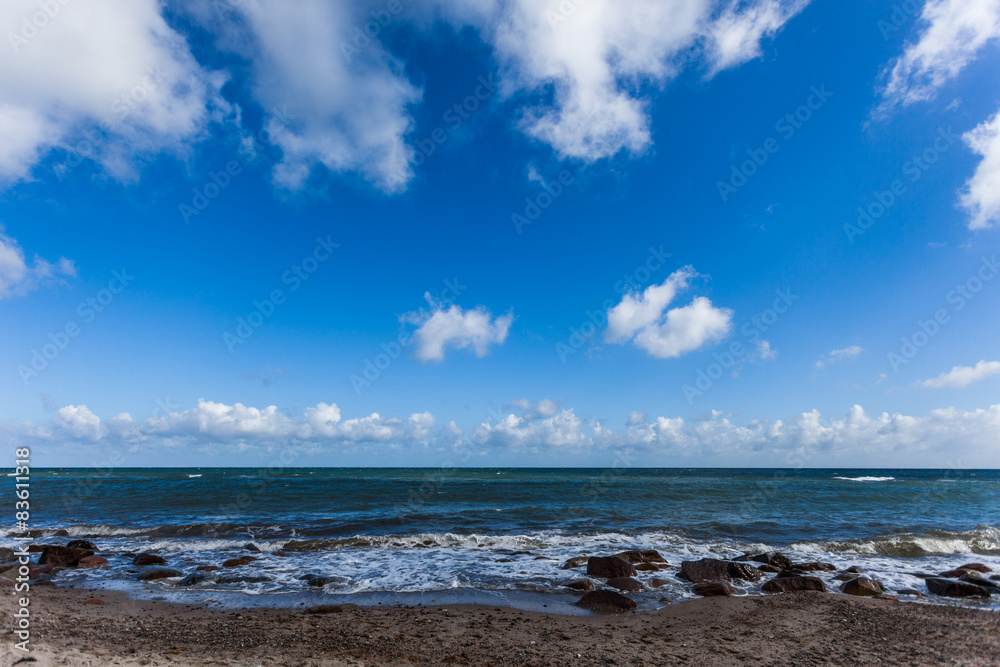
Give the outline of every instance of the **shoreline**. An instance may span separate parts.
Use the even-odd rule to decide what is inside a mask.
[[[31,590],[33,664],[47,665],[352,665],[430,665],[449,664],[516,665],[656,665],[826,664],[993,665],[1000,654],[1000,613],[959,607],[903,603],[890,597],[864,598],[808,591],[758,597],[716,597],[685,600],[654,611],[568,616],[481,605],[410,607],[327,605],[326,613],[310,613],[303,608],[215,609],[207,605],[135,600],[121,592],[62,587],[42,587]],[[14,649],[9,629],[0,654],[10,666],[26,655]],[[15,610],[16,597],[7,591],[0,598],[0,612],[9,618]]]

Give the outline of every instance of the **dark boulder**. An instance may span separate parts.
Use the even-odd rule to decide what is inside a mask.
[[[255,544],[251,543],[247,543],[244,547],[244,549],[252,552],[259,553],[261,551]]]
[[[637,573],[634,567],[626,561],[616,556],[608,557],[589,557],[587,564],[587,576],[607,578],[635,576]]]
[[[759,571],[767,573],[777,573],[782,571],[783,569],[775,565],[766,564],[762,564],[756,567]]]
[[[968,563],[959,567],[963,569],[973,570],[982,573],[988,573],[992,571],[989,567],[984,564],[980,563]]]
[[[647,583],[650,587],[654,588],[658,588],[670,584],[670,580],[655,577],[650,579]]]
[[[995,592],[1000,590],[1000,585],[993,581],[977,573],[972,573],[961,576],[959,580],[978,585],[991,590]]]
[[[180,577],[184,576],[182,572],[174,569],[160,566],[147,566],[137,574],[137,579],[141,581],[151,581],[165,578]]]
[[[98,550],[95,544],[89,541],[85,540],[74,540],[67,543],[67,548],[86,549],[94,551]]]
[[[841,572],[834,576],[833,579],[839,581],[849,581],[855,579],[858,575],[853,573]]]
[[[315,587],[322,587],[335,581],[329,577],[317,576],[313,576],[307,580],[307,585]]]
[[[217,578],[216,581],[219,584],[248,583],[260,583],[270,581],[268,577],[259,575],[255,576],[251,575],[231,575],[227,576],[222,576]]]
[[[809,562],[807,563],[795,564],[792,569],[803,572],[814,571],[834,571],[837,569],[833,564],[822,562]]]
[[[244,556],[239,558],[229,559],[223,562],[222,566],[227,568],[236,567],[247,565],[256,560],[256,558],[249,556]]]
[[[973,583],[940,578],[929,578],[924,581],[932,594],[948,597],[970,597],[987,598],[991,595],[989,589]]]
[[[80,559],[77,564],[77,567],[83,568],[96,567],[100,567],[108,565],[108,560],[104,557],[96,556],[88,556]]]
[[[826,587],[823,581],[816,577],[810,577],[794,576],[792,577],[782,577],[773,579],[765,583],[762,587],[763,591],[769,593],[785,593],[803,591],[813,591],[826,592]]]
[[[884,586],[879,582],[867,577],[857,577],[844,583],[841,587],[841,591],[846,594],[858,596],[874,596],[884,593]]]
[[[862,568],[858,566],[852,566],[845,569],[844,572],[849,573],[854,573],[859,574],[863,572]]]
[[[727,566],[727,571],[732,579],[739,579],[749,581],[757,581],[761,579],[765,576],[760,570],[746,563],[730,562]]]
[[[177,583],[178,586],[185,587],[194,585],[210,579],[208,575],[197,573],[193,573],[186,576]]]
[[[735,560],[740,561],[753,561],[777,567],[780,569],[789,569],[793,566],[790,559],[782,554],[777,552],[766,552],[757,554],[747,554]]]
[[[30,553],[39,553],[44,551],[46,547],[42,545],[33,544],[28,546],[27,551]]]
[[[625,592],[635,592],[643,589],[643,584],[634,578],[628,577],[618,577],[614,578],[609,578],[606,583],[609,586]]]
[[[631,550],[616,554],[618,557],[632,564],[643,563],[668,563],[657,550]]]
[[[958,578],[967,574],[975,573],[977,571],[971,569],[963,568],[958,568],[943,572],[936,576],[942,578]]]
[[[705,597],[716,596],[731,596],[736,592],[731,584],[725,581],[715,581],[713,582],[703,582],[695,584],[693,588],[693,592],[698,595]]]
[[[140,567],[155,565],[164,565],[167,561],[162,557],[154,554],[146,553],[140,553],[133,558],[133,565]]]
[[[697,561],[682,561],[680,571],[677,576],[695,583],[710,581],[730,580],[731,576],[728,571],[729,561],[705,558]]]
[[[95,555],[92,550],[53,546],[46,546],[38,560],[38,565],[50,565],[58,567],[75,567],[82,558]]]
[[[581,607],[594,611],[603,612],[614,613],[633,610],[638,607],[635,601],[617,592],[605,590],[599,590],[586,593],[576,604]]]
[[[4,562],[15,561],[17,558],[16,553],[11,548],[0,547],[0,562]]]
[[[646,571],[655,572],[665,568],[667,566],[654,563],[635,563],[634,568],[638,571]]]
[[[573,590],[586,592],[594,590],[595,586],[591,580],[587,579],[578,581],[572,582],[565,584],[565,587],[569,588]]]

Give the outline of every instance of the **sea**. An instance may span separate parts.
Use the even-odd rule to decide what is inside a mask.
[[[668,582],[634,595],[641,608],[652,609],[693,597],[690,584],[675,577],[682,560],[737,557],[748,552],[780,551],[796,562],[826,561],[842,568],[857,565],[892,591],[909,588],[928,593],[920,573],[938,573],[974,560],[1000,574],[1000,470],[717,469],[221,468],[158,468],[154,469],[32,469],[30,539],[36,544],[64,544],[73,539],[89,539],[109,561],[108,567],[65,570],[54,579],[58,585],[127,591],[133,598],[248,606],[297,606],[350,601],[370,605],[403,605],[476,603],[577,614],[567,582],[583,579],[586,572],[561,568],[572,556],[609,555],[631,549],[657,549],[672,567],[660,572],[639,572],[640,581],[655,576]],[[181,588],[176,577],[140,583],[129,554],[155,552],[184,574],[246,554],[258,559],[248,565],[211,572],[207,580]],[[914,603],[959,604],[1000,611],[1000,594],[985,602],[955,601],[927,595]],[[10,527],[0,538],[0,546],[16,546],[24,533]],[[738,595],[761,595],[760,583],[734,582]],[[833,572],[818,572],[835,595],[840,589]],[[312,574],[331,578],[323,587],[310,586],[303,577]]]

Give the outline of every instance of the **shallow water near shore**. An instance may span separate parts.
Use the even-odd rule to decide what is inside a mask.
[[[641,608],[653,608],[690,595],[689,584],[674,577],[681,560],[734,557],[748,551],[780,550],[796,561],[828,561],[840,568],[857,565],[892,589],[926,589],[914,572],[936,573],[975,560],[1000,572],[1000,470],[918,470],[494,469],[227,469],[34,470],[32,517],[34,542],[62,544],[77,538],[92,540],[109,559],[109,567],[62,572],[58,579],[80,586],[116,588],[140,597],[210,598],[236,606],[321,604],[333,601],[379,604],[456,604],[469,602],[557,611],[573,600],[560,585],[583,576],[582,570],[561,570],[563,561],[577,555],[605,555],[635,548],[659,550],[673,567],[661,572],[639,572],[641,581],[660,576],[668,583],[635,595]],[[213,579],[179,590],[174,579],[137,583],[130,560],[116,553],[154,551],[183,573],[247,553],[259,559],[249,565],[212,572]],[[321,589],[311,588],[300,577],[311,572],[334,580]],[[736,583],[737,594],[758,594],[761,584]],[[986,603],[963,603],[1000,610],[1000,595]],[[840,588],[829,573],[818,573],[833,591]],[[0,545],[13,546],[14,534],[8,531]],[[251,542],[261,553],[243,550]]]

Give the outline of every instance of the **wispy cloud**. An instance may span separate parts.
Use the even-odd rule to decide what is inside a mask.
[[[957,388],[964,387],[1000,373],[1000,361],[990,361],[982,360],[972,367],[955,366],[950,371],[943,373],[938,377],[922,381],[918,384],[925,388]]]
[[[819,359],[815,364],[816,370],[821,370],[826,366],[836,362],[854,360],[864,351],[863,348],[857,345],[853,345],[845,348],[833,350]]]
[[[16,296],[21,296],[47,282],[60,279],[62,277],[76,277],[76,269],[73,262],[64,257],[52,263],[37,256],[30,262],[26,260],[24,252],[15,239],[3,233],[3,229],[0,225],[0,300]]]

